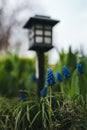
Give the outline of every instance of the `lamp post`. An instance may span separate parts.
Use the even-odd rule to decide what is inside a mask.
[[[44,85],[44,52],[46,52],[53,48],[52,41],[52,27],[58,23],[59,21],[51,19],[50,17],[45,16],[35,15],[35,16],[30,18],[24,26],[25,29],[29,29],[29,40],[30,46],[29,50],[33,50],[37,52],[38,62],[38,71],[39,69],[38,76],[39,74],[38,81],[38,90],[37,88],[38,92],[37,90],[38,94],[38,97],[40,97],[41,90],[43,89]]]

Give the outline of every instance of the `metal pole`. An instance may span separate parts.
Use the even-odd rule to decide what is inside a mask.
[[[38,74],[39,78],[38,76],[38,81],[37,84],[38,82],[37,91],[38,97],[42,96],[41,95],[41,90],[43,89],[44,85],[44,52],[39,52],[41,51],[37,52],[38,64]]]

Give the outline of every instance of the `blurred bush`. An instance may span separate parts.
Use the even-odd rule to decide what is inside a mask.
[[[22,89],[30,90],[33,91],[35,84],[36,83],[32,82],[32,74],[35,73],[35,58],[31,59],[22,57],[20,58],[16,55],[18,54],[12,54],[11,53],[7,54],[5,57],[4,55],[2,59],[1,57],[0,64],[0,94],[4,96],[11,97],[17,96],[19,94],[19,90]]]

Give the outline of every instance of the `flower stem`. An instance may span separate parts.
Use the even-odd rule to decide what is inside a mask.
[[[52,109],[52,86],[50,86],[50,109]]]
[[[50,102],[49,106],[50,104],[49,109],[49,114],[50,126],[50,130],[53,130],[52,125],[52,86],[50,86]]]
[[[63,87],[61,82],[60,85],[60,86],[62,97],[64,96],[64,92]]]

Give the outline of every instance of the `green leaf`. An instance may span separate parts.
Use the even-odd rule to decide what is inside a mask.
[[[38,117],[40,115],[41,111],[38,111],[36,115],[34,117],[29,127],[31,128],[31,127],[34,123]]]
[[[76,69],[73,73],[71,81],[71,87],[69,92],[69,96],[71,100],[73,96],[78,95],[79,95],[79,82],[77,70]]]

